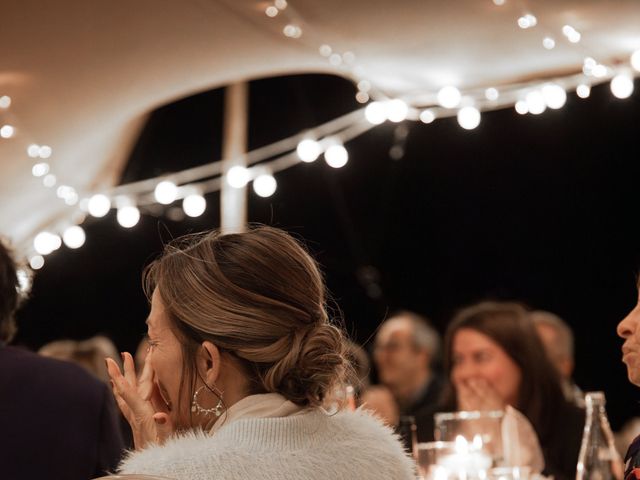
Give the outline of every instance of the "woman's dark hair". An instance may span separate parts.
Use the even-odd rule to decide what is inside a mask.
[[[452,369],[452,346],[455,335],[461,329],[472,329],[487,336],[502,348],[521,370],[521,376],[517,404],[513,406],[524,414],[533,425],[542,445],[546,444],[556,419],[557,407],[566,402],[563,394],[559,375],[547,356],[542,343],[532,322],[523,306],[512,302],[495,302],[485,301],[461,310],[452,320],[445,335],[445,353],[444,364],[446,375],[450,377]],[[453,409],[457,408],[457,396],[454,388],[450,386],[445,395],[445,407]]]
[[[14,315],[19,306],[21,299],[18,276],[17,275],[17,268],[11,252],[4,242],[0,238],[0,342],[7,343],[11,341],[16,332],[16,327]]]
[[[250,381],[250,393],[277,392],[298,405],[319,406],[350,370],[346,354],[347,344],[342,328],[330,321],[326,307],[327,295],[322,275],[316,263],[299,242],[283,231],[265,226],[257,226],[244,233],[224,234],[214,231],[182,237],[167,245],[162,256],[147,267],[144,274],[144,287],[149,299],[154,290],[158,291],[183,350],[183,379],[190,387],[192,396],[197,379],[196,355],[203,341],[209,341],[239,361]]]

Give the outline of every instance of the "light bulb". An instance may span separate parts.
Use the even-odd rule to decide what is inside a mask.
[[[371,102],[365,109],[365,117],[368,122],[374,125],[378,125],[383,123],[387,120],[386,114],[386,110],[384,106],[381,102]]]
[[[515,109],[518,114],[524,115],[528,113],[529,111],[527,103],[525,100],[518,100],[515,104]]]
[[[172,203],[177,198],[178,190],[176,184],[170,181],[162,181],[155,187],[154,194],[156,201],[162,204],[167,205]]]
[[[529,113],[536,115],[543,113],[546,109],[546,105],[545,100],[541,92],[537,91],[532,91],[527,94],[525,99]]]
[[[485,98],[487,98],[487,100],[494,101],[498,99],[499,97],[499,93],[497,89],[492,87],[491,88],[487,88],[485,91]]]
[[[37,270],[41,269],[44,265],[44,258],[43,256],[38,254],[39,255],[35,255],[30,258],[29,263],[31,267],[33,270]]]
[[[556,44],[555,40],[553,38],[549,37],[545,37],[543,40],[543,47],[548,50],[550,50],[554,48]]]
[[[242,188],[246,186],[250,180],[250,171],[246,167],[237,165],[232,167],[227,171],[226,178],[227,183],[234,188]]]
[[[35,158],[39,157],[40,147],[39,145],[35,144],[30,144],[27,149],[27,153],[30,158]]]
[[[455,87],[451,86],[446,86],[441,88],[437,94],[437,100],[440,105],[445,108],[454,108],[460,104],[461,98],[461,94],[459,90]]]
[[[308,163],[315,161],[321,153],[321,148],[320,144],[316,141],[311,139],[305,139],[297,144],[296,152],[301,161]]]
[[[110,199],[106,196],[102,194],[97,194],[92,196],[89,200],[88,206],[88,210],[91,215],[97,218],[104,217],[109,211],[111,207]]]
[[[11,104],[11,99],[9,96],[5,95],[4,95],[0,97],[0,108],[5,109],[9,108]]]
[[[326,163],[330,166],[334,168],[340,168],[346,165],[348,161],[348,153],[346,149],[343,145],[339,144],[335,144],[328,147],[324,154]]]
[[[610,87],[612,92],[615,97],[621,99],[625,99],[629,97],[633,93],[634,87],[633,80],[629,76],[622,74],[616,76],[611,80]]]
[[[206,200],[202,195],[198,194],[192,194],[185,197],[183,201],[183,209],[186,215],[190,217],[197,217],[203,214],[206,209]]]
[[[39,233],[34,239],[34,248],[36,252],[42,255],[47,255],[61,247],[61,239],[58,235],[48,232],[44,231]]]
[[[428,109],[421,111],[419,119],[426,124],[432,123],[435,119],[435,115],[432,110]]]
[[[460,126],[465,129],[470,130],[475,129],[480,123],[481,119],[481,115],[478,109],[474,107],[468,106],[470,107],[465,107],[459,110],[457,114],[457,119]]]
[[[3,125],[0,129],[0,137],[7,139],[12,137],[13,136],[15,132],[15,128],[11,125]]]
[[[40,177],[45,175],[49,173],[50,168],[48,163],[47,165],[47,163],[46,162],[38,163],[32,166],[32,175],[36,177]]]
[[[566,102],[566,91],[558,85],[552,84],[543,86],[542,91],[542,95],[547,106],[552,109],[558,109],[563,107]]]
[[[47,145],[43,145],[39,147],[39,149],[38,156],[43,159],[45,159],[49,158],[52,154],[52,148]]]
[[[43,185],[48,188],[50,188],[56,185],[57,181],[57,177],[53,174],[49,173],[43,179]]]
[[[589,97],[590,95],[590,91],[591,89],[589,85],[583,84],[577,85],[576,92],[579,97],[584,99]]]
[[[86,235],[84,229],[79,226],[75,225],[67,228],[63,234],[63,239],[64,243],[68,248],[75,249],[79,248],[84,245],[86,239]]]
[[[392,122],[397,123],[402,121],[406,119],[408,112],[408,108],[407,104],[403,101],[399,99],[394,99],[385,103],[386,113],[387,118]]]
[[[125,228],[132,228],[139,222],[140,218],[140,214],[139,209],[134,206],[123,206],[117,210],[117,220],[120,225]]]
[[[274,194],[277,188],[277,183],[275,178],[270,174],[262,174],[253,179],[253,188],[256,194],[264,198],[268,197]]]
[[[269,6],[265,9],[265,13],[267,16],[272,18],[278,15],[279,11],[275,6]]]

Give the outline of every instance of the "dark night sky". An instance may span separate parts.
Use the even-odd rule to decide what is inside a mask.
[[[640,391],[628,385],[614,325],[635,303],[635,276],[640,266],[640,250],[638,133],[640,122],[640,93],[628,100],[615,100],[606,86],[594,88],[590,99],[581,100],[571,93],[564,109],[520,117],[512,109],[484,114],[480,127],[471,132],[461,129],[453,118],[427,125],[412,123],[383,125],[348,143],[351,158],[345,169],[333,170],[320,160],[277,173],[278,191],[268,200],[249,193],[249,220],[282,227],[304,238],[326,271],[328,283],[355,339],[365,342],[388,311],[406,307],[428,315],[442,332],[456,308],[484,298],[513,299],[560,314],[573,326],[576,334],[577,361],[576,380],[586,389],[603,389],[608,396],[608,409],[614,428],[632,414],[640,414]],[[110,335],[121,349],[133,349],[143,333],[147,307],[140,288],[140,270],[160,250],[163,239],[219,225],[218,194],[207,195],[208,207],[202,218],[178,221],[147,215],[130,232],[117,225],[114,212],[103,219],[86,221],[87,243],[78,252],[62,249],[52,255],[35,279],[32,301],[21,311],[18,342],[34,348],[59,337],[84,338],[100,332]],[[218,90],[191,97],[155,111],[132,154],[123,179],[124,183],[219,159],[221,147],[222,92]],[[250,108],[250,148],[259,147],[316,125],[357,108],[351,83],[334,77],[308,75],[252,82]],[[389,151],[394,144],[404,147],[405,155],[399,160],[390,160]],[[377,285],[383,294],[375,300],[368,295]]]

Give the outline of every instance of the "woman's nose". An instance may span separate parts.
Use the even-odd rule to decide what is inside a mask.
[[[618,324],[616,331],[619,337],[625,339],[630,336],[634,333],[638,324],[638,318],[640,315],[640,307],[637,306]]]

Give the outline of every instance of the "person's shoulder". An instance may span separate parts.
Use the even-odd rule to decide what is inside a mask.
[[[4,371],[5,377],[8,373],[15,378],[28,381],[31,386],[35,388],[39,385],[45,385],[49,388],[76,393],[84,391],[102,394],[106,387],[101,381],[79,366],[69,362],[42,356],[30,351],[20,348],[8,346],[0,349],[0,356],[2,360],[0,370]]]

